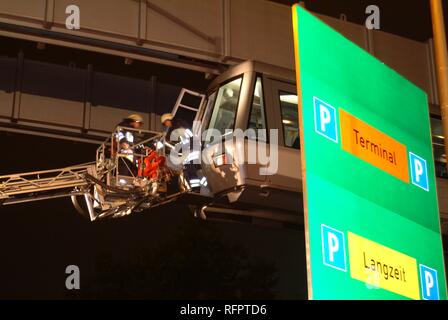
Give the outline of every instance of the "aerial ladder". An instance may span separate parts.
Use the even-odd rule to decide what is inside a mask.
[[[59,169],[13,174],[0,176],[0,203],[4,205],[16,204],[25,202],[49,199],[83,194],[85,189],[88,185],[88,181],[85,179],[85,175],[93,170],[95,162],[77,165]]]
[[[148,159],[164,159],[164,148],[160,148],[162,137],[161,133],[129,128],[117,127],[116,131],[102,144],[97,149],[96,161],[64,168],[7,175],[0,176],[0,205],[9,205],[34,201],[66,197],[71,197],[73,204],[78,212],[87,217],[92,221],[105,218],[116,218],[173,201],[182,194],[190,190],[187,182],[183,180],[183,175],[181,171],[175,172],[165,166],[156,166],[150,174],[145,175],[145,165],[152,165]],[[126,150],[118,150],[114,154],[111,150],[119,145],[117,132],[123,131],[133,131],[142,138],[133,146]],[[138,167],[132,168],[133,163],[127,160],[131,155]]]
[[[185,193],[191,191],[191,186],[184,176],[182,166],[175,168],[154,163],[154,159],[165,162],[167,157],[163,133],[139,129],[119,127],[99,146],[96,153],[96,161],[64,168],[7,175],[0,176],[0,205],[10,205],[34,201],[66,197],[70,197],[76,210],[93,221],[99,219],[120,217],[136,212],[162,205],[175,200]],[[199,115],[199,111],[205,100],[204,95],[186,89],[182,89],[173,109],[173,114],[190,112],[195,121]],[[139,139],[132,145],[123,150],[119,140],[120,132],[131,132]],[[189,95],[198,98],[197,106],[192,106],[184,101]],[[148,167],[155,167],[151,171]],[[126,160],[132,157],[132,161]]]

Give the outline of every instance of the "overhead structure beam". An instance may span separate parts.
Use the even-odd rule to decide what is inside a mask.
[[[48,30],[38,29],[30,27],[0,22],[0,35],[8,37],[38,42],[78,49],[102,53],[164,65],[210,74],[219,75],[222,71],[228,67],[226,64],[198,59],[188,59],[177,54],[163,51],[113,42],[106,40],[102,40]]]

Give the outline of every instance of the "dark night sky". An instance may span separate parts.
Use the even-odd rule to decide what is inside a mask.
[[[359,24],[364,24],[367,16],[364,11],[368,5],[376,5],[380,8],[381,16],[381,30],[419,41],[425,41],[432,37],[431,16],[429,6],[429,0],[305,0],[305,7],[311,11],[334,17],[339,18],[342,13],[347,16],[347,21]],[[274,0],[272,1],[287,5],[291,5],[298,2],[293,0]],[[445,17],[446,25],[448,25],[447,1],[441,1],[445,3]]]

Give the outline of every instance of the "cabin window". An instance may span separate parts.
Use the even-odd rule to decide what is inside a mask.
[[[247,131],[247,135],[249,139],[257,140],[261,141],[266,142],[267,136],[266,123],[264,101],[262,83],[261,77],[257,77],[253,95],[253,100],[250,112],[249,119],[248,129],[254,129]]]
[[[231,130],[233,131],[237,108],[240,92],[241,91],[242,77],[240,77],[221,86],[218,91],[215,102],[209,125],[209,129],[215,129],[219,131],[223,136],[226,132],[226,130]],[[210,140],[213,134],[209,133],[206,138],[206,142],[211,142]]]
[[[448,178],[447,165],[447,161],[444,146],[444,137],[441,118],[440,117],[431,115],[430,121],[431,123],[431,128],[433,148],[435,164],[436,176],[443,178]]]
[[[201,134],[205,128],[206,124],[209,123],[210,118],[213,108],[215,101],[216,95],[216,91],[214,91],[208,96],[206,106],[202,117],[202,121],[200,130]]]
[[[281,111],[284,140],[285,146],[297,149],[301,148],[300,147],[299,133],[298,126],[298,98],[296,94],[286,92],[282,91],[279,91],[279,95]]]

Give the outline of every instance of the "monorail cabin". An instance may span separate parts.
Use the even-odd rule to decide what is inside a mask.
[[[301,206],[300,192],[302,187],[300,172],[300,145],[298,123],[298,102],[295,81],[295,74],[290,70],[252,61],[247,61],[232,68],[215,79],[211,84],[207,92],[207,100],[197,118],[203,122],[196,132],[203,135],[203,150],[210,163],[202,162],[202,170],[207,179],[209,188],[215,197],[225,194],[230,202],[255,205],[297,212]],[[239,141],[233,137],[230,143],[223,143],[223,139],[228,141],[227,135],[231,131],[236,133],[239,129],[244,132],[245,138]],[[220,134],[222,139],[212,139],[210,131],[205,129],[216,129]],[[238,156],[244,156],[241,166],[232,161]],[[278,136],[272,135],[271,129],[277,129]],[[274,139],[278,141],[278,149],[276,148]],[[251,150],[257,150],[256,158]],[[278,152],[277,157],[274,156],[275,148]],[[262,170],[272,171],[266,174]],[[223,145],[220,151],[218,145]],[[245,150],[238,154],[238,150]]]

